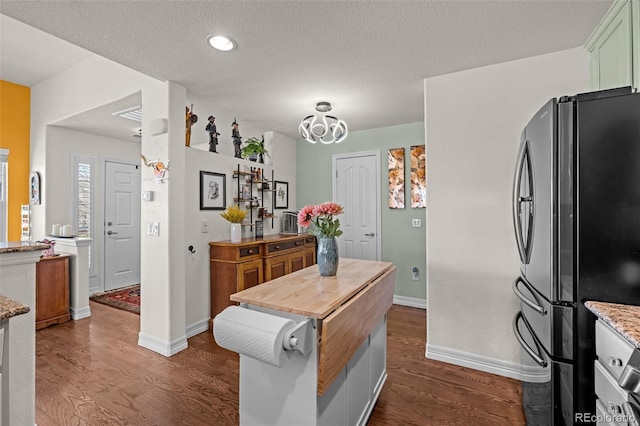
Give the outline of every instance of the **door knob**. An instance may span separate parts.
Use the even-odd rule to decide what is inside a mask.
[[[110,230],[108,232],[107,230],[107,235],[119,234],[117,233],[119,232],[114,232]]]
[[[365,236],[374,237],[375,235],[375,233],[366,233]]]

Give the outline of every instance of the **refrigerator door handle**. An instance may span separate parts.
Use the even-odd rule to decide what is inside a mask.
[[[528,141],[524,141],[521,145],[518,155],[518,159],[514,176],[512,201],[513,217],[517,245],[522,263],[528,264],[530,259],[533,231],[534,199],[531,160]],[[528,215],[529,215],[527,234],[525,239],[521,218],[522,210],[521,208],[523,203],[529,203]],[[523,173],[525,166],[527,169],[527,174],[528,182],[525,182],[529,189],[529,195],[525,196],[521,196],[521,189]]]
[[[544,368],[546,368],[548,364],[541,354],[542,354],[542,350],[535,337],[533,331],[521,312],[518,312],[514,318],[512,326],[513,326],[513,331],[520,345],[529,355],[537,364]],[[518,323],[521,318],[526,327],[529,332],[533,337],[534,342],[536,346],[536,350],[532,349],[525,341],[520,332],[518,328]]]
[[[512,287],[514,292],[519,299],[528,306],[543,316],[547,315],[548,312],[543,307],[539,305],[537,298],[533,295],[536,300],[535,302],[531,301],[524,293],[522,293],[518,287],[518,284],[521,283],[528,287],[527,282],[521,277],[519,277],[513,282]]]

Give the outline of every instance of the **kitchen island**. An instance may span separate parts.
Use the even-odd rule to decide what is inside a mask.
[[[283,351],[278,340],[270,363],[251,356],[256,347],[243,354],[243,350],[254,342],[242,341],[243,337],[252,334],[234,333],[232,328],[224,330],[230,318],[226,310],[214,319],[214,333],[217,342],[224,341],[225,331],[232,341],[230,349],[234,350],[234,344],[239,347],[240,359],[240,425],[357,425],[366,424],[386,378],[386,313],[392,304],[395,281],[395,267],[389,262],[371,261],[352,259],[340,259],[337,275],[332,277],[321,277],[315,267],[306,268],[232,295],[230,300],[240,303],[240,307],[230,307],[241,323],[243,312],[250,320],[240,326],[259,328],[275,317],[282,321],[290,321],[289,329],[284,330]],[[254,319],[263,315],[264,321],[257,325]]]

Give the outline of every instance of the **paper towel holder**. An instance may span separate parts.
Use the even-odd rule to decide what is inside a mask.
[[[310,319],[306,319],[298,324],[287,332],[287,333],[283,339],[283,346],[285,350],[298,350],[304,357],[311,352],[313,348],[312,324]]]

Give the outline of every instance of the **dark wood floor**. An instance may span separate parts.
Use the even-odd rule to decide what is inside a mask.
[[[36,332],[36,421],[39,426],[68,425],[238,425],[238,354],[217,347],[210,333],[203,333],[190,339],[188,349],[168,358],[136,345],[140,318],[136,315],[91,302],[92,317],[47,328]],[[424,358],[426,329],[425,310],[396,306],[389,311],[388,332],[388,377],[368,425],[524,425],[519,383],[514,380],[430,360]]]

